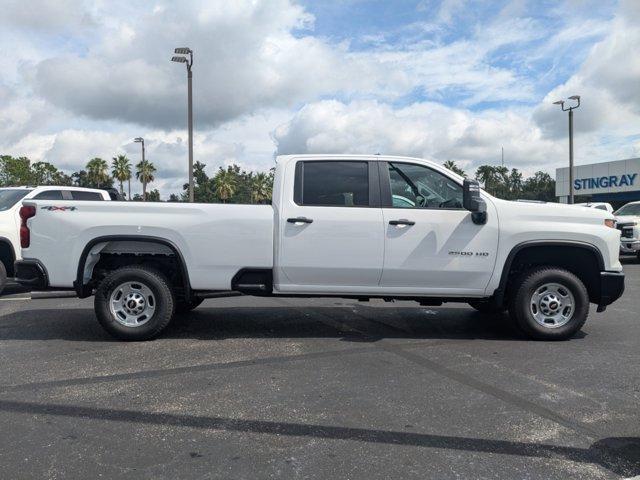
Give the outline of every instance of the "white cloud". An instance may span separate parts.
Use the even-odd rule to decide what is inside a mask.
[[[542,138],[542,132],[529,120],[527,111],[485,111],[481,113],[447,107],[437,103],[417,103],[400,110],[374,101],[354,102],[347,104],[336,101],[323,101],[306,106],[288,123],[277,128],[274,135],[280,154],[299,153],[375,153],[405,155],[432,158],[437,161],[454,160],[472,171],[480,164],[499,164],[501,147],[505,147],[506,166],[516,167],[528,172],[556,164],[563,155],[563,147],[560,143]]]
[[[622,3],[616,16],[610,23],[606,37],[592,47],[589,54],[576,73],[565,82],[549,92],[534,113],[535,120],[543,129],[546,135],[558,137],[566,135],[566,114],[561,116],[558,106],[551,103],[556,100],[564,99],[572,95],[581,95],[581,106],[574,113],[576,135],[596,135],[625,137],[640,134],[640,58],[637,54],[637,49],[640,44],[640,29],[637,24],[640,19],[640,3],[631,0]]]

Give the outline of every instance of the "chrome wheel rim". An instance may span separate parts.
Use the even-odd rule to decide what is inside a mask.
[[[152,317],[156,308],[156,300],[154,295],[150,288],[140,282],[135,281],[131,281],[120,284],[116,287],[111,294],[109,303],[111,313],[115,320],[122,325],[129,327],[138,327],[147,323]]]
[[[569,289],[563,285],[556,283],[545,283],[537,288],[532,295],[530,302],[530,310],[536,322],[540,325],[546,328],[552,329],[561,327],[567,324],[573,316],[575,309],[575,300],[573,295]]]

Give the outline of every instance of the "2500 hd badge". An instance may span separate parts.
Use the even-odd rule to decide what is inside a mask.
[[[449,255],[454,256],[470,257],[472,256],[483,257],[487,257],[489,256],[489,252],[481,252],[461,251],[449,251]]]

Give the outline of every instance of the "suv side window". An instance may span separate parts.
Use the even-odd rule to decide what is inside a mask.
[[[98,201],[102,201],[103,199],[102,195],[96,192],[79,191],[71,190],[72,200]]]
[[[63,200],[63,198],[62,191],[58,190],[48,190],[42,192],[38,194],[34,197],[33,198],[37,200],[43,199],[44,200]]]
[[[369,171],[368,162],[364,161],[304,161],[296,163],[296,170],[294,190],[294,200],[298,205],[311,206],[332,206],[355,207],[369,207]]]
[[[442,209],[463,209],[463,190],[461,186],[446,176],[437,171],[422,165],[404,163],[388,162],[391,193],[391,204],[393,208],[419,208]]]

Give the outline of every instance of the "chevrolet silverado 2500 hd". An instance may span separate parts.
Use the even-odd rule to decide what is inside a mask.
[[[132,340],[154,338],[168,325],[175,312],[195,308],[204,298],[234,294],[412,299],[428,306],[445,302],[465,302],[484,313],[508,312],[526,334],[537,339],[566,339],[580,329],[586,320],[590,302],[602,310],[624,292],[624,276],[619,259],[620,234],[610,213],[599,210],[553,204],[513,202],[496,199],[479,188],[478,182],[467,180],[430,161],[404,157],[336,155],[296,155],[277,158],[272,205],[86,202],[30,200],[22,202],[22,259],[16,266],[20,283],[37,288],[73,288],[81,298],[95,294],[95,312],[101,325],[117,338]]]

